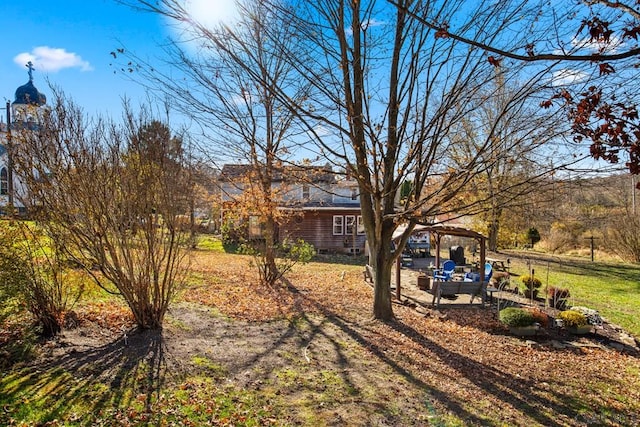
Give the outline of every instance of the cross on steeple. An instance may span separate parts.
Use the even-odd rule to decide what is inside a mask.
[[[26,65],[26,66],[28,69],[29,81],[33,81],[33,73],[34,69],[32,61],[29,61]]]

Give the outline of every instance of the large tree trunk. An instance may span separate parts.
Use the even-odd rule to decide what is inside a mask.
[[[385,321],[390,320],[394,317],[392,308],[390,284],[391,282],[391,272],[395,258],[391,250],[393,232],[395,227],[392,221],[385,221],[379,229],[379,235],[372,233],[367,237],[371,243],[369,256],[374,272],[373,276],[374,286],[374,295],[373,314],[374,318]],[[374,229],[378,227],[370,227]]]
[[[488,250],[496,252],[498,248],[498,243],[497,245],[499,230],[499,224],[498,220],[494,220],[488,224]]]
[[[502,210],[498,207],[494,206],[489,213],[490,215],[490,219],[487,227],[488,229],[488,250],[496,252],[498,249],[498,239],[500,227],[500,218],[502,214]]]
[[[373,266],[374,270],[374,296],[373,313],[375,319],[384,320],[389,320],[394,317],[391,302],[391,292],[390,287],[392,263],[388,261],[389,255],[380,251],[374,256],[375,261]]]

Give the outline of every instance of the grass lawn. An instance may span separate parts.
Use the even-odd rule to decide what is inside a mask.
[[[533,268],[536,276],[543,282],[542,293],[547,285],[568,288],[571,294],[570,304],[590,307],[597,310],[610,321],[623,327],[635,336],[640,338],[640,265],[594,261],[585,258],[550,256],[543,253],[526,252],[509,252],[512,256],[512,272],[523,275],[528,274],[529,268]],[[516,285],[518,279],[514,278]]]
[[[606,348],[583,346],[558,348],[534,345],[509,334],[488,309],[459,308],[421,313],[408,306],[394,303],[395,321],[385,322],[371,321],[372,288],[362,280],[362,267],[332,259],[296,267],[287,277],[289,285],[275,290],[258,286],[254,273],[246,256],[226,254],[211,240],[195,252],[188,284],[170,308],[163,330],[124,334],[132,321],[120,301],[100,298],[93,294],[77,308],[79,328],[65,330],[61,337],[47,342],[32,342],[32,356],[2,368],[0,375],[0,425],[17,426],[205,426],[360,426],[364,425],[411,426],[514,426],[640,425],[640,357]],[[579,303],[597,308],[613,321],[623,324],[625,312],[639,312],[631,293],[639,291],[625,267],[599,266],[601,272],[590,272],[589,265],[565,261],[550,264],[549,283],[568,286]],[[546,285],[546,260],[530,260]],[[15,322],[2,324],[1,338],[18,327]],[[514,269],[526,271],[527,265],[514,260]],[[0,342],[0,352],[5,351],[7,340]],[[11,339],[27,339],[14,334]]]

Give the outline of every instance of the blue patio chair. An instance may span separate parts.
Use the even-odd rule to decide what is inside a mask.
[[[454,261],[450,260],[446,260],[441,269],[435,269],[433,275],[434,281],[438,280],[443,281],[451,281],[453,277],[454,270],[456,265]]]
[[[491,263],[487,262],[485,265],[484,278],[486,282],[489,282],[490,278],[491,279],[493,271],[493,267]]]
[[[486,264],[485,262],[484,280],[487,282],[491,279],[493,271],[493,269],[492,264],[487,262]],[[480,274],[478,273],[466,273],[464,279],[465,282],[476,282],[480,281]]]

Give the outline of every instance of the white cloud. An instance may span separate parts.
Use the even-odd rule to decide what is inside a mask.
[[[366,20],[361,23],[361,28],[364,32],[370,28],[378,27],[387,25],[387,21],[381,21],[375,19],[375,18],[371,18],[373,19]],[[353,35],[353,31],[351,27],[346,27],[345,30],[346,34],[350,37]]]
[[[89,62],[83,60],[80,56],[75,53],[69,52],[62,48],[53,48],[46,46],[40,46],[35,48],[30,52],[23,52],[14,57],[14,62],[22,67],[30,61],[33,63],[35,69],[42,72],[56,72],[65,68],[80,68],[81,71],[92,71],[93,69]]]
[[[619,37],[615,35],[612,35],[609,42],[607,43],[597,41],[593,41],[588,37],[573,37],[570,42],[571,48],[567,50],[558,48],[553,51],[553,54],[558,55],[594,54],[614,54],[619,52],[626,47],[627,43]]]
[[[588,74],[578,70],[572,69],[562,69],[553,73],[552,80],[552,84],[555,86],[562,86],[580,83],[587,80]]]
[[[594,53],[613,54],[617,53],[624,45],[624,43],[618,36],[612,35],[609,42],[607,43],[596,41],[592,41],[588,38],[580,38],[574,37],[571,42],[573,46],[582,49],[587,49]]]

